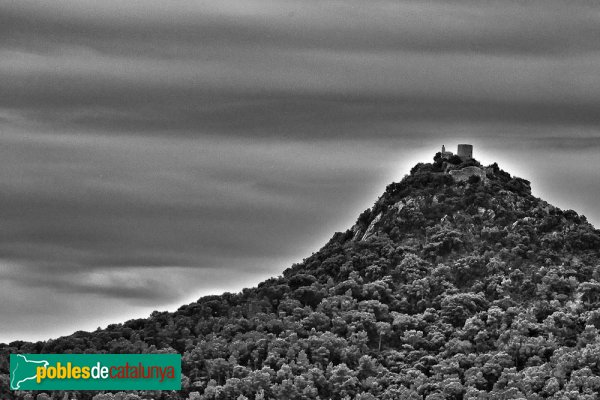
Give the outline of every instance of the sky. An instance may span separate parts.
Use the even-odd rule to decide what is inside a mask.
[[[154,310],[173,310],[206,294],[238,291],[275,275],[319,249],[334,232],[350,228],[360,213],[372,205],[388,184],[401,179],[416,162],[428,162],[444,143],[452,152],[458,143],[473,143],[475,158],[487,165],[497,161],[502,169],[531,181],[534,194],[564,209],[574,209],[600,227],[598,168],[600,145],[600,8],[596,1],[520,0],[210,0],[0,1],[0,341],[42,340],[148,315]]]

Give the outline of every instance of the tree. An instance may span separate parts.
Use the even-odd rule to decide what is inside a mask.
[[[446,296],[442,299],[441,305],[442,307],[442,315],[452,324],[457,327],[462,327],[467,319],[477,312],[488,308],[488,304],[484,297],[480,294],[468,293],[459,293]]]
[[[387,322],[382,322],[378,321],[380,322],[376,322],[377,331],[378,335],[378,349],[379,353],[381,351],[382,339],[383,337],[391,332],[391,324]]]

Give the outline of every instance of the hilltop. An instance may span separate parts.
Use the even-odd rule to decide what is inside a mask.
[[[435,399],[520,398],[535,399],[594,398],[600,387],[600,232],[574,211],[564,211],[532,195],[529,182],[503,171],[496,163],[485,167],[475,160],[437,154],[433,163],[418,163],[402,181],[390,184],[380,198],[345,232],[336,232],[323,248],[278,276],[239,293],[204,297],[172,313],[155,312],[147,319],[133,320],[93,332],[80,332],[59,339],[37,343],[15,342],[0,348],[0,391],[6,390],[7,353],[104,352],[114,353],[175,352],[182,353],[183,388],[182,392],[138,393],[128,398],[181,399]],[[70,398],[122,399],[124,395],[72,393]],[[25,398],[26,394],[1,392],[2,398]]]

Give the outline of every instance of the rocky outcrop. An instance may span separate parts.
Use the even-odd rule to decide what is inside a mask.
[[[365,232],[361,240],[364,240],[368,238],[374,234],[376,224],[379,222],[382,216],[382,213],[379,213],[373,220]]]
[[[425,200],[426,200],[424,196],[418,196],[414,197],[408,196],[403,199],[392,205],[392,208],[396,209],[398,213],[406,208],[410,210],[415,209],[421,207],[425,204]],[[437,203],[437,198],[435,200]],[[433,198],[432,201],[433,203]]]
[[[481,180],[485,182],[486,178],[486,173],[484,169],[474,166],[470,166],[462,169],[456,170],[450,170],[449,173],[453,178],[454,180],[459,182],[466,181],[472,176],[478,176]]]

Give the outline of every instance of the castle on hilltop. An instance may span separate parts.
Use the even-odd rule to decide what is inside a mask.
[[[457,167],[454,163],[456,162],[451,158],[458,157],[463,163],[473,159],[473,146],[469,144],[458,144],[457,153],[455,156],[452,152],[446,151],[444,144],[443,146],[440,155],[441,160],[447,160],[442,163],[443,172],[450,174],[454,179],[456,181],[468,181],[472,176],[476,176],[485,183],[487,179],[486,176],[486,170],[479,165],[479,163],[475,162],[476,165],[471,165],[463,167]]]
[[[464,161],[472,159],[473,150],[473,146],[470,144],[459,144],[457,150],[457,156],[461,158]],[[441,157],[444,159],[449,159],[454,155],[451,151],[446,151],[445,146],[446,145],[442,145]]]

